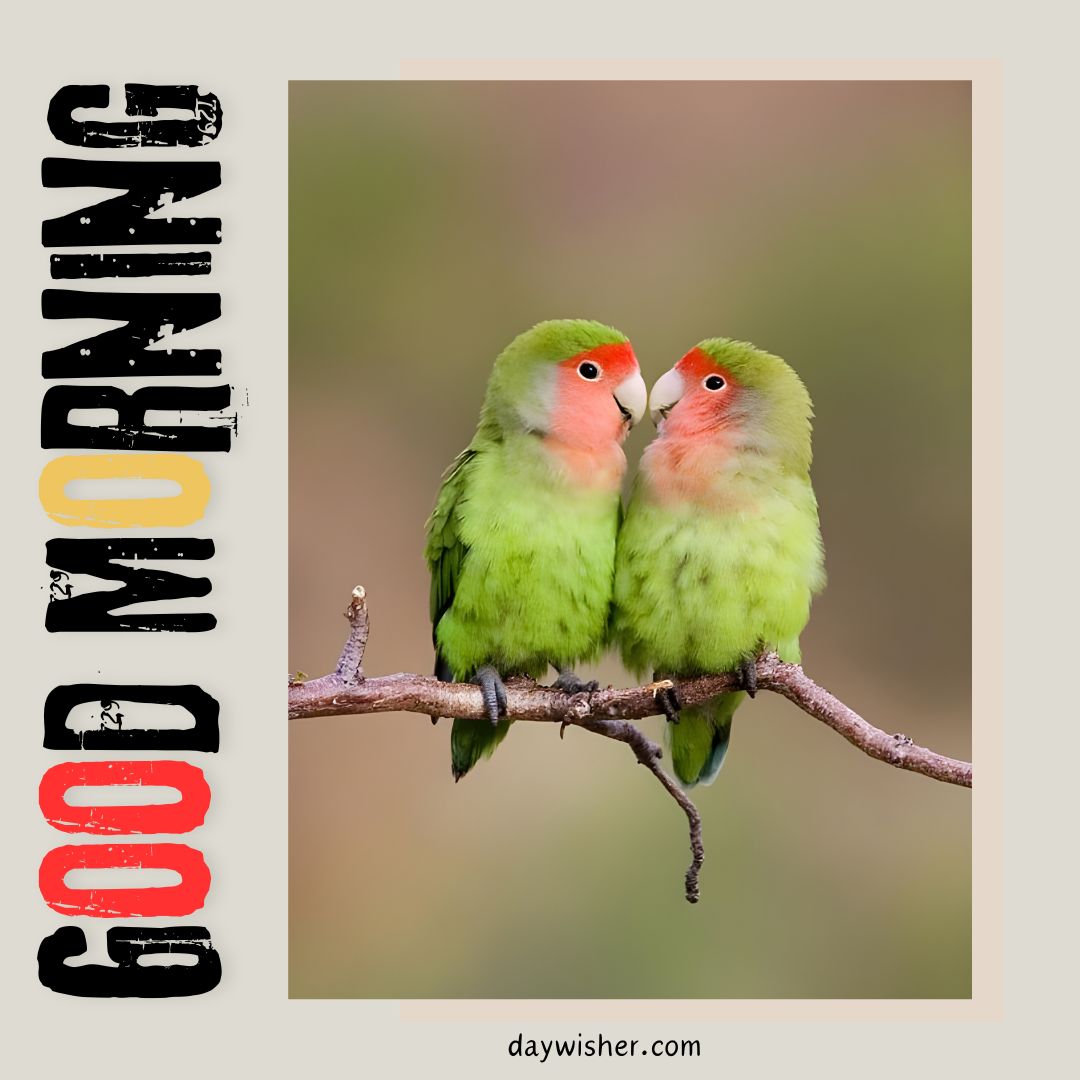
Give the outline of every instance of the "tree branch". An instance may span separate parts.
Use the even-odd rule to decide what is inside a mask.
[[[432,676],[404,673],[366,679],[361,666],[370,628],[364,589],[357,585],[345,614],[351,628],[334,673],[310,681],[289,680],[289,719],[402,711],[426,715],[484,719],[488,717],[477,685],[441,682]],[[638,761],[650,770],[687,816],[693,860],[686,874],[686,898],[693,903],[699,899],[698,879],[704,855],[701,819],[696,806],[660,765],[662,750],[629,721],[659,714],[654,696],[663,683],[628,689],[607,689],[573,695],[537,684],[524,676],[507,679],[507,715],[515,721],[551,722],[577,726],[630,746]],[[756,661],[757,689],[774,691],[824,723],[872,758],[940,781],[971,788],[972,764],[941,755],[915,743],[905,735],[886,733],[872,725],[806,675],[800,666],[783,662],[774,654],[767,654]],[[718,694],[742,689],[741,675],[734,673],[696,677],[677,683],[678,698],[684,708],[699,704]]]

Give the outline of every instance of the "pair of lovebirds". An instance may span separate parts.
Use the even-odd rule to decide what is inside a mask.
[[[768,649],[788,662],[800,662],[799,635],[808,621],[811,597],[824,584],[823,551],[811,481],[811,400],[798,375],[781,359],[744,342],[718,338],[701,341],[647,391],[630,341],[619,331],[588,319],[543,322],[517,337],[497,358],[489,381],[476,434],[447,470],[427,530],[426,558],[431,571],[431,614],[438,678],[479,683],[489,720],[454,719],[451,736],[452,770],[458,780],[507,735],[505,678],[515,673],[541,678],[551,664],[559,673],[556,685],[571,694],[596,687],[578,680],[572,668],[615,643],[629,669],[664,680],[737,670],[751,693],[755,658]],[[673,770],[684,787],[714,780],[726,755],[733,713],[746,691],[727,693],[681,712],[674,692],[661,691],[659,703],[667,717]],[[627,508],[622,507],[621,488],[627,462],[621,444],[648,405],[658,433],[644,452]]]

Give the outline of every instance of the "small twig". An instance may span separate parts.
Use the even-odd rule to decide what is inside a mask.
[[[362,665],[369,633],[369,618],[366,603],[366,593],[364,587],[359,585],[353,588],[349,606],[344,614],[350,625],[350,631],[338,661],[336,675],[347,684],[362,682],[364,678]]]
[[[659,763],[663,756],[661,748],[651,741],[642,731],[626,720],[608,719],[585,715],[578,721],[578,725],[588,730],[625,743],[632,749],[639,763],[645,766],[657,779],[681,808],[688,819],[692,857],[692,862],[685,876],[685,896],[690,903],[697,903],[699,898],[699,876],[704,857],[701,816],[696,806],[674,780],[661,768]]]
[[[344,614],[349,623],[350,630],[338,660],[334,673],[310,680],[289,677],[290,718],[292,718],[293,691],[302,691],[311,699],[336,701],[341,693],[350,688],[362,686],[365,681],[362,664],[369,634],[369,617],[366,604],[366,591],[362,585],[353,588],[349,605]],[[367,710],[357,709],[348,712],[362,712]],[[319,715],[334,715],[330,712]]]
[[[399,711],[486,720],[487,714],[477,685],[441,682],[432,676],[405,673],[365,679],[361,669],[369,628],[364,589],[357,586],[346,614],[351,628],[334,673],[315,680],[289,683],[289,719]],[[659,766],[663,751],[629,721],[657,715],[656,684],[629,689],[608,689],[573,695],[523,679],[508,679],[507,716],[518,721],[551,722],[577,726],[629,745],[640,763],[646,766],[683,810],[689,822],[693,860],[686,874],[686,897],[691,903],[698,900],[698,879],[704,855],[699,810],[676,782]],[[947,783],[972,787],[972,764],[935,753],[900,734],[891,735],[875,727],[808,677],[799,665],[784,663],[773,653],[756,661],[757,688],[782,694],[809,715],[825,723],[866,754],[891,765]],[[735,673],[695,677],[677,683],[680,706],[691,707],[722,693],[742,689],[743,675]]]

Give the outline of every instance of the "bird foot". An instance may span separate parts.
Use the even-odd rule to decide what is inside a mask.
[[[591,693],[599,690],[599,682],[595,680],[583,681],[571,669],[557,668],[559,675],[551,687],[561,690],[570,695],[581,693]]]
[[[673,682],[668,679],[661,679],[658,673],[654,673],[654,682],[652,686],[654,699],[658,704],[669,722],[678,724],[680,719],[679,714],[682,707]]]
[[[656,699],[668,721],[674,724],[680,723],[680,713],[681,705],[675,690],[672,688],[659,690],[656,695]]]
[[[480,686],[485,709],[492,724],[497,725],[499,721],[507,712],[507,689],[498,671],[492,665],[484,665],[477,669],[472,682]]]
[[[739,674],[743,690],[744,690],[752,700],[755,696],[758,689],[756,659],[752,658],[744,658],[740,663],[739,670]]]

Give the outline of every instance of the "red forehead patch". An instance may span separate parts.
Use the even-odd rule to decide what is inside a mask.
[[[604,344],[582,352],[561,362],[560,367],[575,368],[584,360],[592,360],[610,376],[621,378],[631,375],[638,370],[638,364],[630,342]]]
[[[718,373],[723,375],[726,381],[730,384],[734,383],[726,369],[717,363],[706,353],[698,347],[694,347],[681,358],[676,365],[676,370],[690,381],[697,381],[703,379],[710,374]]]

